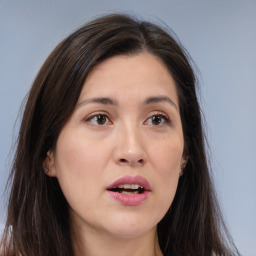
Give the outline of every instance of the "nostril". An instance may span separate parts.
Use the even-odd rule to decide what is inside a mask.
[[[141,164],[143,163],[143,159],[141,159],[137,162]]]
[[[144,163],[144,159],[134,160],[136,159],[132,160],[126,159],[124,158],[120,158],[119,161],[119,163],[123,164],[138,165],[136,164],[143,165]]]

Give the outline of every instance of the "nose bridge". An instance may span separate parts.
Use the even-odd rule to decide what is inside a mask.
[[[123,122],[118,126],[118,128],[116,141],[115,154],[115,160],[118,164],[135,166],[139,166],[144,164],[146,159],[146,156],[143,143],[143,139],[140,126],[139,123],[134,120],[127,120]]]

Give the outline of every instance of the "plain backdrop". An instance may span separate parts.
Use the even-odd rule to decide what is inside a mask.
[[[166,23],[177,35],[194,60],[200,71],[199,75],[201,90],[200,100],[206,120],[206,126],[210,148],[212,171],[215,181],[216,188],[225,219],[236,244],[244,256],[256,256],[256,122],[256,25],[256,2],[247,0],[157,0],[125,0],[104,0],[98,1],[80,0],[32,0],[0,1],[0,174],[0,228],[4,225],[6,214],[6,200],[7,196],[4,192],[4,188],[9,172],[13,152],[10,148],[14,147],[20,120],[18,113],[22,101],[28,91],[39,68],[58,42],[87,21],[99,15],[114,12],[123,12],[141,17],[160,24]]]

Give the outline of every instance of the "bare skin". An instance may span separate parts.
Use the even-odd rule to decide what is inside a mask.
[[[80,95],[76,108],[68,121],[60,133],[55,149],[49,152],[45,164],[48,170],[47,175],[57,177],[64,195],[70,207],[71,226],[74,248],[77,256],[163,256],[159,246],[156,229],[158,224],[169,208],[175,195],[181,171],[187,161],[183,154],[184,146],[184,141],[175,83],[171,75],[163,63],[156,57],[148,53],[141,53],[133,56],[116,56],[101,63],[90,72]],[[149,196],[137,205],[127,205],[112,198],[107,188],[119,178],[127,175],[131,177],[140,176],[147,180],[150,185]]]
[[[131,256],[129,255],[138,256],[143,256],[141,255],[150,256],[163,256],[163,255],[159,246],[157,234],[154,230],[146,236],[131,238],[132,239],[111,237],[106,235],[100,234],[95,234],[92,232],[84,232],[77,227],[76,230],[76,234],[78,235],[73,234],[73,243],[75,246],[75,255],[78,256],[121,256]],[[80,230],[81,234],[77,234]],[[97,237],[97,239],[94,238]],[[94,249],[97,248],[97,250]]]

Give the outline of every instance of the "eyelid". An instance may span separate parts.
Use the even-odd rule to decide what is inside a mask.
[[[146,122],[151,118],[154,116],[162,116],[160,117],[164,118],[165,122],[164,123],[168,125],[169,124],[171,123],[171,120],[169,116],[165,113],[161,111],[153,111],[153,113],[151,112],[149,116],[147,118],[145,122]],[[160,126],[164,125],[162,124],[163,125],[158,125]]]
[[[164,112],[159,110],[155,110],[155,111],[150,112],[149,117],[151,117],[155,115],[160,115],[165,117],[169,119],[170,119],[168,115]]]
[[[83,119],[83,121],[87,122],[91,122],[91,120],[95,117],[99,115],[105,116],[108,120],[109,121],[105,124],[101,124],[103,125],[97,124],[100,126],[104,126],[108,125],[113,124],[113,121],[112,121],[110,116],[109,113],[108,113],[104,111],[98,111],[90,114]],[[171,119],[170,118],[165,112],[159,111],[152,111],[147,117],[144,123],[145,123],[151,118],[155,116],[159,116],[164,119],[164,120],[163,124],[159,125],[158,126],[163,126],[164,124],[167,125],[171,123]],[[158,125],[154,125],[156,126]]]
[[[98,112],[93,112],[93,113],[87,116],[83,119],[85,122],[89,122],[95,117],[98,115],[106,116],[106,119],[107,117],[109,123],[112,124],[114,123],[112,122],[109,114],[103,111],[96,111]],[[102,124],[104,125],[100,125],[103,126],[108,124]]]

